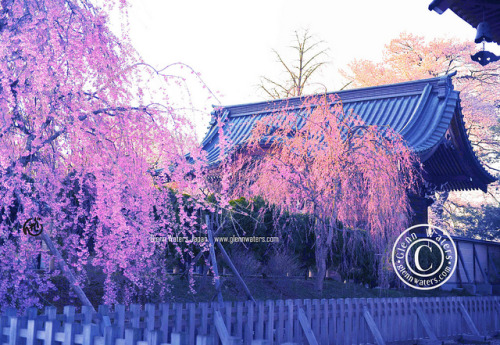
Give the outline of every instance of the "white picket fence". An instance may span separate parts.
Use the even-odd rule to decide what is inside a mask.
[[[9,308],[0,319],[0,344],[15,345],[19,344],[108,345],[150,345],[170,344],[174,345],[231,344],[253,345],[258,344],[280,345],[285,343],[306,344],[362,344],[414,340],[422,338],[443,339],[466,333],[484,335],[500,330],[500,296],[487,297],[403,298],[356,299],[287,300],[247,302],[225,302],[223,308],[216,303],[173,303],[139,305],[131,305],[128,309],[122,305],[115,305],[112,311],[108,306],[100,306],[97,313],[84,306],[78,314],[74,306],[65,306],[63,314],[57,314],[55,307],[46,307],[42,316],[37,309],[30,309],[22,316],[17,315],[17,311]]]

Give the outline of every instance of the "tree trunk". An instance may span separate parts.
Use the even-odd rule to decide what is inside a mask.
[[[52,255],[56,258],[56,260],[64,275],[69,282],[71,287],[78,297],[83,305],[88,306],[94,311],[95,311],[93,306],[81,288],[78,284],[72,272],[62,257],[60,253],[53,243],[49,236],[45,231],[40,234],[41,239],[44,241]]]
[[[315,286],[316,290],[321,291],[323,290],[324,282],[326,271],[327,247],[327,246],[322,236],[318,236],[316,240],[315,249],[315,255],[317,270],[317,274],[315,278]]]
[[[321,262],[317,263],[317,274],[315,284],[316,290],[321,291],[323,290],[325,276],[326,270],[326,260],[322,260]]]

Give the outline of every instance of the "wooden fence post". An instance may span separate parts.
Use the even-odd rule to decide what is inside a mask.
[[[131,327],[134,328],[138,329],[140,326],[140,321],[141,305],[137,304],[131,304],[130,307],[130,311],[132,314],[132,316],[130,320]]]
[[[146,330],[151,331],[153,331],[155,327],[155,314],[156,306],[153,304],[149,303],[145,305],[146,316],[145,321],[146,325]]]
[[[293,300],[286,300],[285,302],[287,306],[287,319],[285,329],[285,339],[288,343],[293,341],[293,334],[294,318],[293,314],[294,310]]]
[[[257,318],[255,334],[255,339],[259,339],[259,340],[264,338],[264,320],[265,314],[264,316],[265,310],[265,306],[264,301],[258,301],[257,306],[256,304],[257,310]]]
[[[366,343],[374,339],[377,345],[382,345],[390,340],[409,341],[425,337],[427,343],[436,341],[438,337],[458,336],[465,328],[469,328],[472,335],[462,338],[469,341],[485,340],[478,334],[498,329],[499,297],[443,298],[314,300],[259,301],[256,305],[250,301],[225,304],[224,311],[218,309],[217,303],[186,304],[174,303],[172,310],[168,304],[159,305],[160,317],[156,322],[158,311],[155,305],[147,304],[143,312],[140,305],[132,305],[129,313],[117,305],[113,313],[108,313],[108,307],[100,305],[97,317],[89,307],[83,307],[81,314],[75,315],[75,307],[65,306],[63,315],[57,314],[55,308],[47,307],[44,314],[38,317],[36,309],[26,310],[27,316],[17,317],[17,311],[9,308],[0,318],[0,340],[7,345],[22,343],[33,345],[42,341],[48,344],[69,345],[80,344],[113,345],[117,343],[125,345],[158,345],[162,344],[181,345],[220,345],[219,337],[224,345],[241,344],[244,336],[246,344],[282,345],[286,343],[303,343],[301,339],[309,344],[323,344]],[[175,331],[170,338],[170,330]],[[381,329],[385,326],[386,333]]]
[[[69,323],[73,323],[75,320],[75,309],[77,309],[73,306],[65,306],[63,310],[64,317],[63,321]]]
[[[54,338],[55,332],[55,328],[54,321],[45,321],[44,338],[44,345],[51,345],[55,344]],[[85,342],[83,345],[87,345]],[[90,345],[90,344],[91,343],[87,344]]]
[[[29,307],[26,312],[26,317],[27,315],[28,320],[35,320],[37,317],[38,313],[38,309],[34,307]]]
[[[244,327],[245,327],[245,333],[244,331],[245,337],[245,344],[250,344],[253,339],[254,329],[254,310],[255,304],[251,301],[247,301],[244,303],[245,307],[247,316],[247,321]]]
[[[284,340],[285,319],[285,307],[284,302],[283,300],[279,300],[275,302],[278,310],[278,320],[276,330],[276,336],[277,344],[281,344]]]
[[[309,345],[319,345],[313,332],[310,325],[310,321],[307,317],[303,309],[302,308],[298,308],[298,318],[303,330]]]
[[[125,339],[124,344],[127,345],[136,345],[136,344],[138,340],[138,329],[134,328],[129,328],[125,329]]]
[[[92,323],[93,313],[93,306],[92,308],[84,305],[82,308],[81,312],[82,314],[82,325],[88,324]]]
[[[242,339],[233,337],[231,337],[224,323],[221,313],[218,310],[214,312],[214,319],[216,328],[220,338],[223,345],[241,345],[242,343]]]
[[[72,345],[74,344],[75,330],[75,324],[71,322],[67,322],[65,323],[64,324],[64,338],[63,345]]]
[[[99,335],[104,335],[105,330],[107,327],[111,327],[111,323],[109,315],[109,307],[104,305],[99,305],[98,308],[98,314],[100,323],[99,326]]]
[[[462,302],[459,302],[459,305],[461,313],[467,324],[470,330],[473,334],[473,335],[480,336],[480,334],[474,323],[466,309]]]
[[[9,340],[8,344],[11,345],[17,345],[17,344],[20,340],[19,333],[20,323],[18,317],[14,316],[10,318],[10,322],[9,335]],[[1,331],[2,331],[3,334],[3,328]]]
[[[196,340],[196,345],[213,345],[213,338],[207,335],[197,335]]]
[[[363,306],[363,315],[366,322],[375,340],[378,345],[385,345],[385,342],[374,320],[367,307],[368,306]],[[370,304],[372,303],[369,300]]]
[[[97,325],[90,323],[91,324],[87,324],[83,325],[83,344],[81,345],[93,345],[94,343],[94,337],[98,334],[98,330]]]
[[[118,328],[118,332],[117,337],[122,339],[124,338],[125,326],[125,307],[126,306],[118,304],[120,305],[115,305],[114,310],[115,308],[115,314],[116,314],[114,322],[115,324]]]
[[[35,319],[32,319],[27,321],[26,341],[26,345],[33,345],[37,343],[37,338],[36,340],[39,322]],[[0,324],[0,329],[2,329],[1,326]],[[66,343],[62,344],[66,345]],[[0,339],[1,341],[1,336]]]
[[[274,321],[275,317],[274,312],[274,301],[269,299],[266,303],[268,307],[267,321],[267,325],[266,329],[267,331],[266,337],[269,341],[269,345],[274,345]]]
[[[438,341],[437,337],[433,331],[431,326],[427,318],[427,317],[419,305],[415,305],[414,308],[424,328],[424,329],[430,340],[434,341]]]
[[[104,340],[104,345],[115,345],[119,330],[118,326],[114,325],[115,326],[109,326],[105,327],[103,334]]]
[[[146,333],[146,340],[148,345],[160,345],[160,341],[161,333],[160,331],[152,330],[147,330]]]

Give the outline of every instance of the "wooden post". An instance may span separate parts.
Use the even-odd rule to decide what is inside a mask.
[[[264,301],[259,301],[256,306],[257,306],[257,318],[255,334],[255,339],[264,339],[264,325],[265,313],[264,315],[265,310],[265,306]]]
[[[93,308],[88,306],[82,306],[81,315],[82,313],[82,324],[88,324],[92,323],[93,312]]]
[[[136,345],[136,344],[138,340],[138,329],[134,328],[129,328],[125,329],[125,339],[124,344],[127,345]],[[83,344],[86,345],[86,343]]]
[[[489,245],[486,245],[486,262],[487,278],[487,282],[490,283],[491,283],[491,276],[490,259],[490,254]]]
[[[26,312],[26,316],[28,317],[28,320],[35,320],[37,318],[38,310],[38,309],[34,307],[29,307]],[[66,306],[65,309],[66,311]]]
[[[111,321],[109,315],[109,307],[106,305],[99,305],[98,310],[99,315],[100,319],[101,322],[100,327],[101,334],[105,335],[105,331],[107,327],[111,327]]]
[[[37,338],[37,332],[39,328],[40,327],[38,327],[40,323],[35,319],[33,320],[28,320],[27,324],[26,341],[26,345],[33,345],[38,343]],[[0,339],[1,341],[1,336]]]
[[[197,335],[196,340],[196,345],[213,345],[213,338],[209,336],[205,335]]]
[[[140,321],[141,305],[137,304],[131,304],[130,307],[130,311],[132,315],[130,318],[131,327],[134,328],[139,328],[140,326]]]
[[[91,307],[94,312],[95,310],[87,297],[81,288],[78,284],[72,272],[62,257],[60,253],[53,243],[49,236],[45,231],[40,234],[41,239],[45,242],[51,253],[56,259],[64,275],[68,280],[72,289],[73,289],[83,305]]]
[[[223,345],[241,345],[242,343],[242,339],[237,338],[233,337],[230,336],[222,317],[220,311],[215,311],[214,314],[214,322],[218,333],[220,338]]]
[[[146,329],[149,331],[153,331],[155,327],[155,305],[149,303],[145,305],[146,315]]]
[[[375,322],[366,305],[364,306],[363,307],[363,315],[366,322],[375,340],[378,345],[385,345],[385,342]]]
[[[462,266],[466,275],[468,283],[473,283],[473,281],[471,281],[469,274],[465,265],[465,261],[464,261],[462,253],[459,246],[459,242],[457,240],[456,246],[458,254],[458,256],[462,264]]]
[[[415,311],[417,314],[423,326],[425,331],[429,338],[433,341],[438,341],[437,337],[433,331],[431,326],[425,314],[421,308],[417,305],[415,305]]]
[[[310,326],[310,323],[303,309],[304,308],[298,308],[298,318],[305,335],[309,345],[319,345],[313,332]]]
[[[124,338],[125,326],[125,306],[123,305],[115,305],[115,311],[116,315],[115,317],[114,324],[118,326],[118,338]]]
[[[210,243],[209,248],[210,255],[214,273],[215,287],[216,287],[219,305],[222,310],[223,307],[223,299],[221,291],[220,280],[219,272],[218,271],[215,253],[214,242],[212,232],[212,223],[211,223],[208,215],[206,215],[207,231],[209,242]]]
[[[488,284],[489,282],[488,276],[487,275],[480,262],[475,245],[476,244],[473,244],[474,248],[474,254],[475,260],[479,269],[480,272],[483,278],[484,282],[484,283]]]
[[[204,251],[200,251],[194,258],[191,262],[192,265],[194,266],[201,258],[205,253]],[[213,234],[214,237],[218,235],[222,230],[222,228],[218,228]],[[190,270],[185,270],[182,274],[182,275],[186,275],[189,271]],[[205,273],[202,274],[205,275]]]
[[[15,317],[10,317],[9,338],[9,345],[15,345],[21,340],[19,336],[20,327],[20,323],[18,318],[14,316]],[[3,334],[3,328],[1,331],[2,331]]]
[[[247,317],[245,329],[245,344],[250,344],[253,339],[254,331],[254,308],[255,304],[254,303],[250,301],[246,301],[245,304],[247,312]]]
[[[160,343],[160,331],[152,330],[145,330],[145,334],[146,340],[148,345],[159,345]]]
[[[69,323],[73,323],[75,320],[75,307],[73,306],[65,306],[63,310],[64,317],[64,321]]]
[[[50,344],[50,345],[54,344],[55,328],[54,321],[46,321],[45,323],[44,336],[44,340],[43,338],[44,344]],[[87,343],[85,343],[82,345],[87,345]]]
[[[263,339],[258,339],[256,340],[252,340],[251,345],[268,345],[270,344],[269,340]]]
[[[473,261],[472,259],[473,265],[473,283],[476,283],[476,250],[475,243],[472,243],[473,251]]]
[[[465,320],[470,330],[474,335],[479,336],[480,336],[480,334],[475,325],[469,314],[466,309],[462,302],[459,302],[459,305],[461,313]]]
[[[172,334],[171,332],[171,345],[186,345],[188,344],[186,336],[184,333],[173,332]]]
[[[74,344],[75,330],[75,325],[74,323],[66,322],[64,325],[64,341],[63,343],[64,345],[69,344]]]
[[[266,338],[269,340],[269,345],[274,345],[274,340],[273,342],[274,334],[274,317],[275,319],[274,312],[274,301],[269,299],[266,303],[268,307],[267,326],[266,330],[267,330]]]
[[[105,328],[104,333],[104,345],[115,345],[116,339],[118,338],[118,334],[119,330],[118,326],[114,325],[115,326],[109,326]],[[72,343],[67,343],[70,344],[74,344]]]
[[[223,255],[223,257],[230,268],[237,278],[240,283],[243,287],[248,298],[249,299],[256,303],[256,302],[251,293],[249,289],[237,270],[223,246],[220,242],[216,242],[217,245]]]
[[[189,314],[188,335],[188,340],[189,344],[194,344],[195,340],[195,336],[196,318],[196,313],[195,304],[191,303],[190,302],[188,309]]]
[[[293,310],[294,312],[293,300],[287,300],[285,301],[287,308],[287,318],[285,328],[285,339],[288,343],[293,341],[293,327],[294,323]]]

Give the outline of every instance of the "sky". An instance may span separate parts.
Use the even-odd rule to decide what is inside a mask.
[[[207,1],[189,0],[180,1],[162,0],[134,0],[129,10],[130,36],[133,44],[145,61],[159,69],[176,62],[183,62],[199,73],[206,86],[217,95],[217,99],[207,97],[207,91],[194,80],[190,80],[191,97],[197,97],[194,102],[202,112],[211,112],[211,105],[227,105],[247,103],[264,100],[264,94],[257,89],[261,76],[279,77],[280,68],[271,49],[286,53],[293,40],[295,30],[307,29],[320,40],[324,41],[324,47],[328,49],[328,64],[316,79],[330,91],[339,90],[345,83],[338,71],[354,59],[381,60],[384,45],[402,32],[406,32],[424,36],[428,39],[447,37],[473,41],[476,33],[474,29],[449,10],[441,15],[428,10],[429,0],[355,0],[349,1],[327,0],[268,0],[264,1],[216,0]],[[170,73],[190,76],[189,70],[172,67]],[[489,44],[488,48],[499,54],[497,45]],[[202,116],[199,121],[208,125],[209,116]]]

